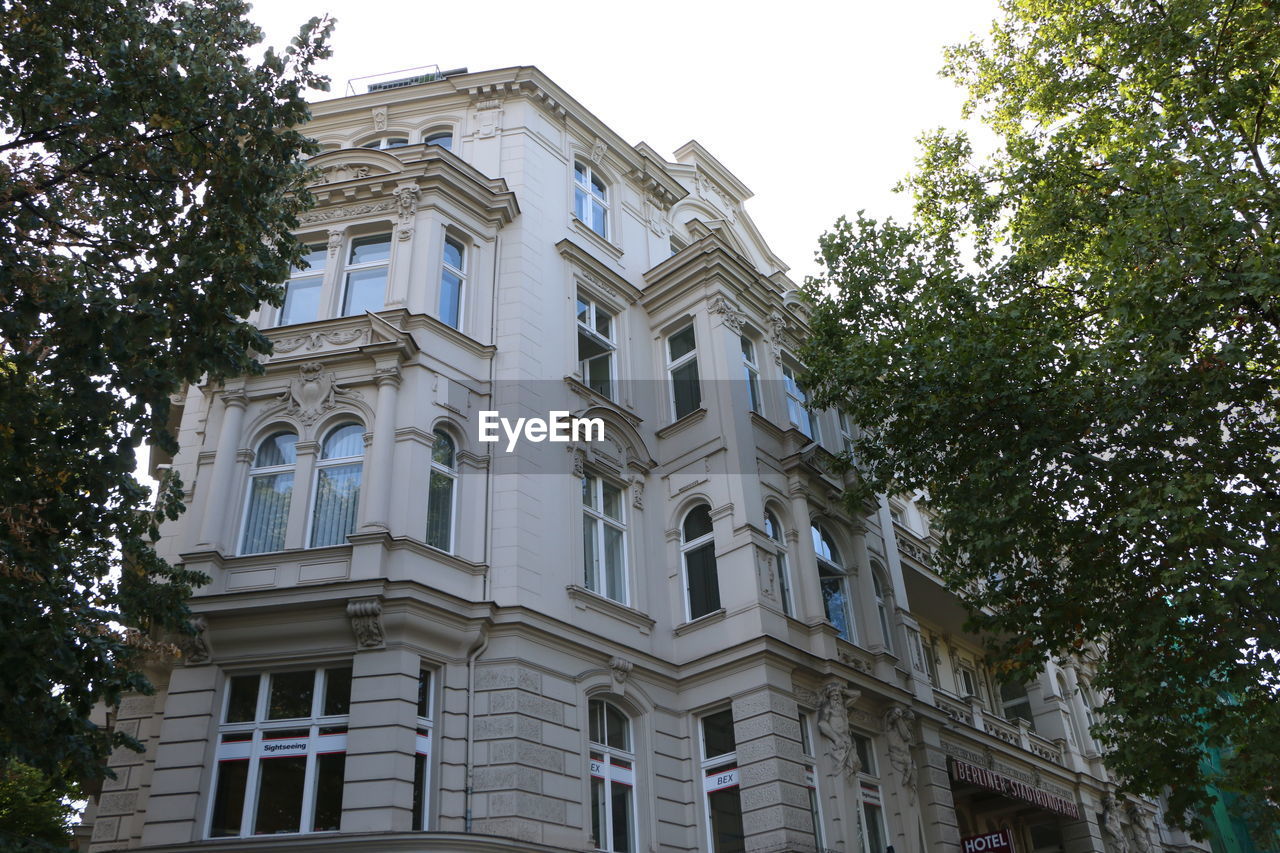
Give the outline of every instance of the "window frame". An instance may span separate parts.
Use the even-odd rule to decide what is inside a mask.
[[[418,705],[416,717],[413,795],[415,806],[411,824],[411,831],[429,831],[431,827],[431,778],[434,738],[434,688],[437,678],[434,671],[425,667],[419,667]]]
[[[761,392],[759,363],[756,354],[756,342],[745,333],[740,335],[740,343],[742,354],[743,364],[748,391],[749,411],[765,416],[764,397]]]
[[[885,810],[883,790],[880,780],[875,738],[851,728],[850,734],[859,758],[860,767],[857,780],[859,788],[857,801],[863,805],[857,816],[860,853],[884,853],[891,845],[891,836]],[[878,848],[873,847],[867,827],[874,812],[879,842]]]
[[[617,401],[617,370],[619,350],[616,332],[620,315],[612,306],[604,303],[589,292],[579,289],[575,298],[575,324],[577,336],[578,371],[582,384],[609,400]],[[608,358],[608,368],[607,391],[602,391],[593,385],[586,365],[603,358]],[[585,360],[581,358],[580,337],[585,335],[607,351]],[[606,336],[599,331],[598,323],[601,312],[608,316],[610,335]],[[585,323],[582,316],[582,305],[586,308],[587,317]]]
[[[345,783],[345,760],[350,713],[350,681],[347,696],[347,712],[343,714],[324,714],[331,672],[353,669],[349,660],[303,668],[287,668],[250,672],[225,672],[214,744],[213,766],[203,839],[261,838],[337,832],[341,829],[315,829],[321,755],[344,755],[342,778],[339,784],[339,822],[342,814],[342,790]],[[263,743],[268,740],[306,741],[306,758],[299,811],[299,830],[257,834],[262,784],[262,765],[264,761],[281,760],[262,754]],[[270,718],[271,685],[273,678],[303,672],[312,672],[311,713],[305,717]],[[214,835],[224,763],[248,761],[240,805],[239,833]],[[252,721],[228,722],[235,679],[254,676],[258,678]],[[308,734],[268,738],[270,732],[295,732],[305,728]],[[323,732],[338,727],[342,732]]]
[[[351,293],[351,274],[380,269],[384,270],[383,281],[382,304],[378,311],[386,310],[387,289],[390,283],[391,261],[394,244],[392,231],[377,230],[366,233],[348,235],[341,274],[341,285],[338,302],[338,311],[333,319],[360,316],[349,312],[348,304]],[[373,238],[384,239],[387,247],[387,255],[385,259],[355,263],[351,260],[358,241],[371,239]]]
[[[312,473],[307,516],[308,520],[304,538],[308,548],[334,547],[349,544],[344,537],[356,531],[359,524],[359,511],[360,491],[364,486],[363,478],[364,470],[364,425],[353,419],[336,422],[324,432]],[[319,484],[322,471],[329,469],[352,464],[352,460],[359,460],[359,480],[355,497],[355,516],[352,522],[352,528],[343,538],[343,542],[320,545],[313,544],[316,504],[319,494]],[[347,426],[353,426],[361,429],[361,453],[356,456],[334,457],[330,459],[324,459],[324,446],[330,437]]]
[[[594,481],[592,498],[597,506],[590,506],[584,499],[581,504],[581,516],[584,529],[583,544],[583,581],[585,588],[596,594],[625,606],[631,606],[628,543],[628,521],[626,505],[627,487],[589,467],[583,473],[581,484],[584,490],[588,481]],[[608,594],[606,555],[607,551],[605,532],[608,527],[620,532],[620,599]],[[618,506],[620,518],[615,519],[608,516],[605,510],[604,492],[606,485],[618,491]],[[594,531],[592,536],[595,547],[592,564],[594,577],[587,577],[586,531],[589,517]]]
[[[811,718],[812,712],[801,709],[798,714],[800,733],[801,754],[804,760],[805,784],[809,794],[809,808],[814,826],[815,845],[818,850],[825,849],[823,818],[821,806],[821,793],[818,786],[818,759],[814,745],[815,741]]]
[[[788,422],[815,443],[821,443],[821,436],[816,413],[809,408],[807,394],[800,385],[797,375],[799,367],[788,359],[783,361],[781,368],[783,376],[784,391],[786,395]],[[797,421],[797,412],[803,416],[803,422]]]
[[[665,336],[664,355],[667,363],[666,367],[671,395],[671,410],[673,422],[693,414],[702,408],[701,379],[698,367],[698,348],[696,324],[691,320]],[[692,382],[696,404],[688,411],[681,413],[678,406],[677,382]],[[693,333],[693,348],[677,357],[673,357],[671,346],[673,340],[687,330]],[[689,364],[693,365],[694,379],[676,379],[675,374],[677,370],[684,369]]]
[[[824,608],[824,616],[828,622],[835,626],[841,639],[854,644],[858,644],[857,611],[853,593],[853,573],[846,569],[838,547],[834,539],[822,524],[814,520],[811,524],[811,537],[813,541]],[[839,633],[839,625],[830,618],[829,598],[822,586],[823,578],[838,577],[842,593],[844,617],[848,626],[847,637]],[[825,557],[819,545],[825,540],[826,546],[832,557]]]
[[[454,132],[453,128],[447,128],[437,127],[424,132],[422,136],[422,146],[436,146],[448,151],[452,152]],[[447,138],[448,142],[442,145],[439,141],[431,141],[440,139]]]
[[[290,428],[273,430],[258,443],[254,456],[254,464],[262,457],[261,449],[265,443],[282,435],[291,435],[294,439],[294,457],[292,462],[286,462],[278,465],[251,467],[248,472],[237,545],[236,556],[245,556],[277,552],[287,547],[289,513],[297,488],[296,471],[297,467],[296,446],[299,440],[298,433]],[[249,524],[254,495],[254,481],[261,477],[273,477],[286,473],[292,476],[288,497],[285,502],[285,528],[281,538],[280,548],[257,551],[247,551],[245,545],[245,540],[249,532]]]
[[[680,528],[680,548],[686,622],[692,622],[715,613],[723,609],[718,580],[718,567],[715,551],[715,541],[714,520],[710,516],[711,506],[704,501],[695,504],[687,509],[683,515]],[[710,549],[711,569],[716,595],[716,607],[710,608],[705,612],[694,617],[692,607],[692,590],[690,585],[689,556],[708,548]],[[711,530],[687,541],[685,527],[691,515],[700,509],[705,509],[711,524]]]
[[[307,252],[308,268],[302,269],[291,265],[289,275],[285,282],[285,297],[274,319],[273,328],[318,321],[322,312],[326,277],[328,270],[328,249],[326,243],[312,243],[301,241]],[[296,292],[294,283],[311,279],[316,279],[315,316],[308,320],[298,320],[286,321],[287,313],[290,306],[290,297]],[[321,260],[318,265],[311,264],[311,260],[317,257]]]
[[[787,554],[786,534],[775,513],[766,507],[765,516],[765,534],[774,544],[780,598],[783,611],[789,617],[795,617],[795,604]]]
[[[573,165],[573,188],[574,192],[573,213],[574,217],[593,233],[607,241],[611,241],[611,206],[609,197],[611,184],[600,170],[582,158],[575,158]],[[580,198],[587,204],[598,204],[600,208],[601,228],[596,228],[594,223],[583,218],[579,211]],[[599,183],[600,194],[596,193],[593,184]],[[589,208],[590,212],[595,213],[595,208]],[[583,212],[588,212],[588,208],[584,207]]]
[[[455,553],[455,521],[457,517],[457,503],[460,478],[457,465],[458,453],[458,443],[449,432],[437,426],[433,431],[433,442],[430,453],[428,468],[427,504],[426,523],[423,540],[426,545],[442,552],[450,554]],[[432,499],[432,488],[437,475],[449,480],[449,502],[446,519],[447,537],[448,541],[445,547],[431,541],[432,515],[436,510],[436,503]],[[436,441],[442,437],[448,442],[451,450],[452,468],[437,458]]]
[[[615,784],[628,788],[629,816],[627,828],[627,853],[635,853],[639,850],[637,809],[638,805],[637,789],[638,785],[637,756],[634,719],[625,710],[604,696],[588,697],[587,760],[589,790],[588,811],[590,815],[592,839],[595,843],[594,850],[622,853],[613,843],[616,836],[613,809],[614,805],[613,788]],[[593,740],[591,727],[594,722],[593,707],[598,704],[601,709],[602,721],[607,722],[608,711],[612,709],[626,721],[626,746],[616,746],[607,742],[609,737],[606,724],[602,740]],[[595,835],[595,782],[599,778],[605,788],[602,821],[605,844]]]
[[[363,149],[388,151],[411,146],[409,135],[401,136],[387,134],[361,144],[359,147]],[[397,144],[389,144],[394,142]]]
[[[702,713],[697,717],[698,765],[702,791],[702,811],[706,826],[706,837],[709,853],[721,853],[716,843],[711,804],[711,794],[730,789],[736,789],[738,801],[738,817],[741,825],[741,792],[734,722],[731,708],[723,708]],[[732,751],[711,756],[707,755],[706,720],[723,713],[729,714],[730,730],[734,736],[734,747]],[[708,785],[720,785],[710,791]],[[718,777],[715,782],[708,782],[713,776]],[[745,830],[742,837],[745,849]],[[728,784],[718,784],[724,779]],[[731,781],[725,779],[731,775]]]
[[[887,571],[874,558],[870,563],[871,578],[878,619],[882,633],[882,639],[886,650],[892,654],[896,654],[893,632],[894,622],[895,624],[892,587],[888,583]]]
[[[467,242],[454,232],[446,230],[442,246],[437,307],[437,318],[443,323],[451,328],[461,331],[466,321],[465,301],[468,290],[468,258],[470,247]],[[456,280],[456,324],[445,317],[444,308],[446,281],[450,275]],[[448,261],[450,244],[459,251],[460,266],[455,266]]]

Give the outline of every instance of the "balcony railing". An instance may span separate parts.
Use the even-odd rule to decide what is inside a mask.
[[[1026,720],[1009,721],[984,708],[976,698],[972,697],[967,701],[952,697],[935,688],[933,694],[935,706],[954,721],[987,734],[1056,764],[1065,765],[1064,747],[1058,742],[1052,741],[1032,731]]]

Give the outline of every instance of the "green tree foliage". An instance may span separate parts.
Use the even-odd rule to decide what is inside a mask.
[[[1111,751],[1108,760],[1131,790],[1152,793],[1171,785],[1173,813],[1207,807],[1201,763],[1204,744],[1228,749],[1221,784],[1252,796],[1274,818],[1277,803],[1265,797],[1280,776],[1280,412],[1280,175],[1280,5],[1270,0],[1007,0],[991,37],[950,50],[946,73],[969,88],[970,109],[996,133],[997,153],[977,158],[965,136],[941,131],[926,137],[916,173],[905,182],[916,202],[911,222],[842,221],[820,242],[824,274],[811,282],[814,338],[806,353],[816,403],[845,408],[864,431],[855,453],[868,490],[926,490],[946,536],[940,557],[950,585],[965,592],[1007,675],[1028,678],[1048,655],[1093,654],[1106,707],[1095,732]]]
[[[313,144],[291,128],[308,118],[304,89],[327,87],[312,66],[326,55],[330,23],[312,20],[281,56],[270,51],[255,65],[242,56],[262,35],[245,17],[248,5],[236,0],[12,0],[0,4],[0,759],[16,758],[49,774],[90,775],[112,741],[87,719],[96,701],[115,702],[123,691],[149,689],[138,668],[150,638],[186,624],[183,600],[199,577],[158,560],[152,548],[158,521],[182,509],[177,483],[153,507],[147,489],[134,480],[135,451],[144,441],[172,450],[168,399],[186,383],[242,373],[255,367],[252,352],[270,349],[261,334],[240,320],[264,300],[279,304],[281,281],[298,252],[290,233],[307,198],[301,157]]]
[[[71,824],[75,811],[72,801],[80,795],[76,788],[51,779],[33,768],[18,762],[9,762],[0,766],[0,848],[11,853],[43,853],[47,851],[65,851],[69,849],[71,838]]]

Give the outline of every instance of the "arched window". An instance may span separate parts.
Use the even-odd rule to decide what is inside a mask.
[[[241,555],[283,550],[293,487],[297,437],[294,433],[281,431],[274,434],[262,441],[257,450],[250,476],[240,549]]]
[[[827,618],[836,628],[840,637],[850,642],[857,642],[856,626],[854,621],[849,579],[845,571],[839,552],[828,533],[818,525],[812,525],[811,532],[818,565],[819,577]]]
[[[453,136],[450,130],[430,131],[424,138],[424,144],[429,146],[434,145],[447,150],[452,150],[452,142]]]
[[[882,633],[883,641],[887,650],[893,652],[892,615],[892,600],[888,585],[882,567],[874,559],[871,563],[872,577],[877,613]]]
[[[462,243],[449,236],[445,241],[441,275],[439,317],[446,324],[456,329],[460,328],[466,275],[465,258],[465,249]]]
[[[426,537],[427,544],[445,551],[451,551],[452,541],[452,520],[454,516],[455,488],[457,478],[455,445],[453,440],[444,430],[435,429],[428,492],[428,511]]]
[[[322,443],[321,458],[317,464],[310,537],[310,547],[321,547],[346,543],[346,538],[355,528],[362,469],[363,429],[359,424],[349,423],[331,429]]]
[[[593,698],[589,703],[589,725],[592,835],[596,849],[621,853],[632,853],[635,849],[635,756],[629,718],[615,706],[603,700]]]
[[[580,161],[575,161],[574,172],[575,216],[602,237],[608,238],[608,213],[609,205],[607,184],[595,173],[592,167]]]
[[[788,564],[783,529],[772,512],[765,511],[765,531],[767,536],[774,541],[779,593],[784,612],[790,616],[794,615]]]
[[[360,147],[368,149],[378,149],[385,150],[408,146],[409,142],[408,137],[390,136],[376,139],[365,143]]]
[[[707,504],[701,504],[688,511],[682,526],[682,549],[687,594],[686,601],[689,621],[721,609],[712,522]]]

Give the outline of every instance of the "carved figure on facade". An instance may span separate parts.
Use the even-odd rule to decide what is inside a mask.
[[[211,652],[207,636],[207,622],[204,616],[196,615],[189,622],[196,633],[181,635],[177,644],[188,664],[199,664],[206,663],[210,660]]]
[[[625,684],[633,668],[633,663],[625,658],[616,656],[610,659],[610,666],[611,678],[614,692],[621,695],[625,692]]]
[[[836,776],[843,775],[851,781],[861,769],[861,761],[857,754],[849,725],[849,717],[853,704],[857,702],[861,695],[860,691],[853,689],[838,681],[830,681],[823,686],[817,707],[817,724],[819,732],[831,743],[831,748],[826,754],[831,757],[833,770],[827,775]]]
[[[643,478],[639,476],[633,476],[631,479],[632,501],[632,507],[638,510],[643,509],[644,501],[644,493],[645,483]]]
[[[381,599],[377,598],[351,599],[346,608],[358,648],[380,648],[384,642]]]
[[[601,139],[597,137],[593,145],[589,156],[592,162],[598,164],[602,161],[607,149],[606,143]]]
[[[1113,797],[1107,797],[1103,802],[1102,830],[1110,853],[1132,853],[1132,848],[1128,837],[1121,822],[1119,805]]]
[[[384,107],[375,107],[372,111],[373,122],[375,131],[384,131],[387,126],[387,109]]]
[[[890,763],[899,774],[902,788],[908,792],[908,799],[911,804],[915,804],[917,788],[917,765],[911,751],[915,741],[914,727],[916,716],[914,712],[905,706],[894,705],[885,712],[884,719]]]
[[[741,334],[744,321],[744,315],[733,303],[722,294],[717,294],[710,303],[710,309],[713,314],[721,316],[725,325],[735,334]]]
[[[785,317],[779,312],[775,310],[769,316],[769,323],[770,331],[769,338],[775,362],[780,365],[782,361],[782,356],[785,345],[785,337],[787,329],[787,322]]]
[[[338,386],[332,373],[324,371],[322,362],[308,362],[300,365],[299,376],[291,380],[289,387],[278,399],[277,408],[282,408],[301,423],[307,426],[314,424],[322,415],[338,406],[338,401],[342,399],[360,399],[356,392]]]
[[[396,199],[398,224],[397,230],[400,240],[408,240],[413,234],[413,222],[417,212],[419,192],[419,186],[403,186],[396,189],[394,193]]]
[[[342,245],[344,238],[344,231],[341,229],[330,229],[328,233],[327,245],[329,258],[335,257]]]

